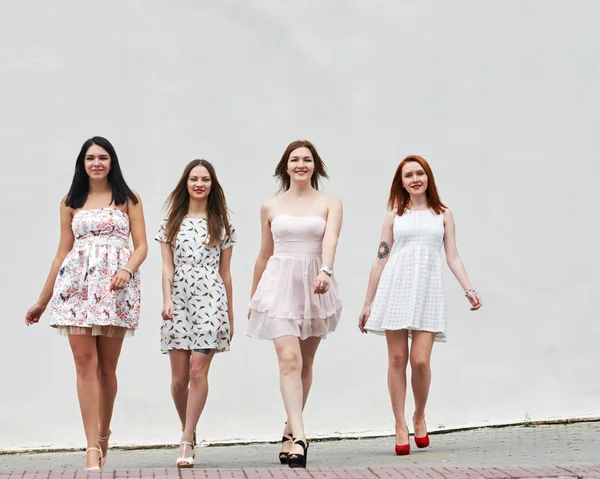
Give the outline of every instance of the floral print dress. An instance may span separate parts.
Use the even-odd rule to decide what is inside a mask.
[[[230,225],[231,236],[224,234],[220,243],[215,247],[209,247],[205,244],[208,237],[208,227],[205,219],[185,217],[182,224],[172,247],[175,271],[172,286],[173,320],[163,320],[161,328],[161,350],[164,354],[173,349],[200,351],[214,349],[218,352],[228,351],[230,346],[230,332],[228,314],[228,302],[224,284],[219,272],[221,251],[234,245],[238,241],[234,227]],[[155,239],[160,242],[167,243],[165,218]]]
[[[128,214],[117,207],[77,211],[72,220],[72,228],[75,238],[74,246],[63,261],[54,285],[50,325],[69,334],[85,334],[111,336],[123,336],[126,331],[133,332],[138,326],[140,311],[140,281],[139,272],[135,272],[133,277],[124,289],[111,291],[110,286],[112,279],[127,263],[132,253],[129,247],[130,223]]]

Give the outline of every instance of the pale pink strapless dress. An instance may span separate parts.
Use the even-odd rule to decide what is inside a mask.
[[[322,241],[327,221],[319,215],[302,216],[278,215],[271,221],[271,228],[274,244],[274,251],[264,271],[255,293],[250,302],[251,315],[248,324],[247,335],[259,339],[272,339],[284,336],[296,336],[302,339],[313,337],[325,338],[327,334],[335,330],[341,314],[342,307],[334,274],[328,292],[321,294],[314,294],[314,281],[322,265]]]

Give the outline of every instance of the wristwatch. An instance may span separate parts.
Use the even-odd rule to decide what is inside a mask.
[[[324,266],[319,270],[325,272],[327,275],[331,277],[333,273],[332,269],[330,267]]]

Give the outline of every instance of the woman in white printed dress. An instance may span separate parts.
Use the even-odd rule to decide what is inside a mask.
[[[281,391],[287,415],[279,461],[292,467],[306,467],[308,444],[306,440],[302,413],[312,382],[312,371],[315,355],[321,340],[335,330],[341,314],[342,306],[332,269],[342,222],[342,203],[338,197],[318,191],[319,179],[327,176],[324,164],[313,145],[307,141],[295,141],[287,147],[275,170],[275,176],[279,179],[282,193],[266,201],[261,207],[261,226],[262,234],[261,249],[255,265],[247,334],[252,337],[273,340],[279,362]]]
[[[212,164],[205,160],[194,160],[186,166],[180,180],[168,200],[168,213],[155,239],[161,243],[163,301],[161,336],[161,351],[169,354],[172,374],[171,392],[181,423],[183,432],[176,466],[181,468],[194,467],[195,430],[208,396],[208,373],[214,353],[228,351],[233,333],[232,283],[230,267],[233,246],[237,239],[236,231],[229,221],[225,196]]]
[[[39,299],[26,313],[26,324],[36,324],[52,299],[52,311],[50,325],[68,337],[76,368],[78,397],[87,440],[86,469],[93,470],[101,469],[106,461],[111,420],[117,389],[116,370],[124,336],[134,332],[138,325],[140,309],[140,281],[138,269],[148,254],[141,198],[129,188],[123,177],[116,152],[109,141],[101,137],[93,137],[84,143],[76,161],[74,176],[70,190],[60,205],[61,231],[59,247]],[[133,240],[133,252],[129,246],[130,233]]]
[[[410,359],[412,375],[411,380],[415,406],[413,420],[415,444],[420,448],[427,447],[430,443],[425,421],[425,409],[431,382],[430,358],[434,341],[446,341],[446,306],[442,275],[440,249],[444,246],[447,264],[463,288],[473,311],[479,309],[483,303],[471,285],[457,250],[455,238],[455,225],[452,213],[440,200],[431,168],[425,159],[415,154],[403,159],[398,167],[392,183],[388,205],[390,209],[384,221],[379,251],[370,273],[365,304],[359,318],[359,328],[363,333],[370,332],[386,336],[388,351],[388,386],[395,420],[396,436],[396,455],[406,455],[410,453],[409,433],[405,418],[406,376],[407,363]]]

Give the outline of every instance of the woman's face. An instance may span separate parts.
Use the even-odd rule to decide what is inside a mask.
[[[428,178],[422,166],[417,161],[409,161],[403,166],[402,173],[402,183],[404,188],[412,195],[418,195],[423,194],[426,192],[428,184]]]
[[[287,172],[290,177],[291,181],[302,182],[310,181],[311,178],[314,172],[314,159],[309,149],[305,147],[301,147],[292,151],[289,157],[287,165]]]
[[[107,151],[99,145],[94,144],[89,147],[85,155],[84,166],[86,172],[91,180],[104,180],[108,175],[111,165],[111,159]]]
[[[188,176],[187,187],[190,198],[197,200],[203,200],[208,198],[212,185],[212,179],[206,167],[199,165],[193,168]]]

